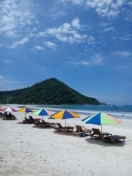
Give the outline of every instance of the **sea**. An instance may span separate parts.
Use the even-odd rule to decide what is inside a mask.
[[[109,114],[109,115],[121,118],[130,119],[132,120],[132,105],[125,105],[121,106],[111,105],[35,105],[35,107],[40,108],[46,108],[50,110],[56,111],[57,112],[65,109],[68,110],[73,111],[80,114],[84,114],[89,116],[89,115],[101,112],[104,113]]]

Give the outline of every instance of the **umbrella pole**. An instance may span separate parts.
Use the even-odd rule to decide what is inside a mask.
[[[65,127],[66,125],[66,118],[65,120]]]
[[[102,133],[102,124],[101,126],[101,135]]]
[[[101,140],[103,140],[102,129],[102,124],[101,127]]]

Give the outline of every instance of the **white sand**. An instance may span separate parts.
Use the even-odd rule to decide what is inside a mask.
[[[122,123],[120,125],[110,126],[103,126],[103,131],[109,132],[113,134],[126,135],[126,142],[122,142],[114,144],[110,143],[105,143],[96,139],[90,139],[90,137],[81,138],[79,137],[75,137],[72,135],[68,135],[60,133],[55,133],[53,128],[34,128],[32,123],[26,125],[17,123],[20,122],[24,119],[24,113],[18,113],[18,112],[13,115],[17,116],[17,120],[12,121],[4,120],[0,119],[0,176],[104,176],[119,176],[131,176],[132,172],[132,120],[122,120]],[[79,124],[89,128],[95,127],[100,129],[100,126],[89,125],[85,125],[80,119],[67,119],[67,125],[75,126],[75,124]],[[46,119],[46,121],[55,122],[65,123],[65,121],[61,120]]]

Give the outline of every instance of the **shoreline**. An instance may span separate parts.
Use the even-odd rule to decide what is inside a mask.
[[[73,111],[79,114],[90,115],[100,112],[102,112],[108,114],[112,116],[115,116],[117,118],[121,118],[121,119],[123,118],[132,119],[132,112],[115,111],[101,110],[88,110],[90,109],[86,110],[77,109],[73,109],[69,108],[71,109],[66,108],[67,110],[72,111]],[[6,106],[17,107],[18,109],[22,108],[26,106],[35,110],[37,110],[43,108],[53,111],[57,112],[66,109],[64,108],[57,108],[49,107],[52,105],[47,106],[49,105],[44,106],[42,105],[35,105],[31,104],[33,105],[29,104],[27,105],[15,104],[6,104],[1,106]],[[60,106],[62,106],[61,104]]]

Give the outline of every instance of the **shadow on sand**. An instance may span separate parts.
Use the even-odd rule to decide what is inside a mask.
[[[33,128],[42,129],[53,129],[55,127],[51,126],[41,126],[33,125]]]
[[[73,136],[73,132],[71,131],[66,132],[62,131],[64,132],[53,131],[54,134],[64,135],[69,136]]]
[[[31,124],[29,125],[33,124],[32,125],[35,123],[29,123],[17,122],[17,124],[21,124],[25,125],[26,123],[26,125]]]
[[[125,141],[118,140],[116,143],[109,142],[105,142],[102,140],[97,139],[85,138],[86,142],[91,143],[89,144],[94,144],[106,147],[124,147],[122,146],[126,145]]]

